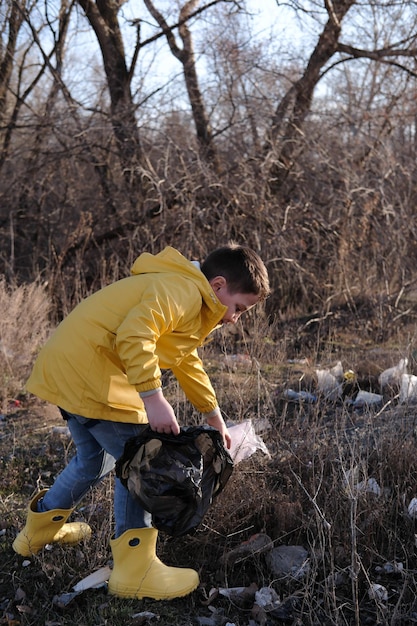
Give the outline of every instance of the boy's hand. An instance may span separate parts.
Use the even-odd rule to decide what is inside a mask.
[[[206,421],[208,425],[218,430],[222,436],[224,442],[224,446],[229,450],[231,446],[231,437],[219,409],[215,414],[207,418]]]
[[[165,398],[162,392],[158,392],[145,398],[142,398],[145,408],[151,429],[157,432],[162,433],[178,435],[180,432],[180,428],[173,409],[169,403]]]

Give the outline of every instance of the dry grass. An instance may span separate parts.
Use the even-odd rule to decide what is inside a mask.
[[[52,429],[62,424],[57,410],[24,396],[20,406],[9,406],[1,427],[0,451],[2,472],[0,519],[4,530],[0,546],[0,592],[2,616],[0,623],[30,625],[136,626],[141,623],[135,615],[146,610],[159,616],[159,623],[168,626],[198,625],[197,617],[209,618],[208,597],[212,588],[250,586],[273,587],[280,596],[287,615],[285,620],[271,613],[265,621],[254,621],[250,605],[218,596],[210,604],[237,626],[252,624],[354,625],[371,624],[401,625],[414,623],[417,561],[415,542],[416,523],[407,513],[408,502],[416,496],[417,470],[415,447],[417,424],[413,408],[396,404],[395,398],[384,410],[354,410],[347,402],[287,403],[281,391],[298,380],[314,386],[314,376],[306,376],[320,363],[320,367],[334,365],[335,353],[308,353],[309,364],[289,363],[286,339],[274,344],[268,339],[261,318],[256,318],[244,334],[218,336],[204,348],[204,358],[227,418],[238,421],[250,417],[255,424],[267,418],[271,428],[262,435],[271,453],[270,458],[259,452],[237,465],[224,493],[215,500],[197,534],[173,541],[161,533],[157,554],[168,564],[195,567],[200,573],[201,587],[188,597],[170,602],[122,600],[108,596],[105,588],[87,591],[62,609],[53,602],[54,596],[71,591],[73,585],[89,573],[110,563],[109,539],[112,532],[112,476],[104,480],[75,511],[78,518],[87,520],[94,530],[94,540],[74,548],[56,546],[31,559],[28,566],[10,549],[13,538],[24,521],[27,503],[36,490],[50,485],[73,451],[70,441]],[[264,553],[246,553],[237,559],[227,556],[255,533],[266,533],[275,545],[302,545],[309,553],[309,572],[300,580],[273,574]],[[399,355],[397,345],[337,352],[346,369],[369,363],[396,364]],[[165,378],[166,389],[182,422],[196,422],[199,418],[184,399],[173,378]],[[37,312],[40,329],[25,330],[27,352],[20,350],[27,363],[32,362],[37,339],[47,332],[47,325]],[[374,583],[383,585],[389,594],[386,602],[368,597]],[[371,479],[382,489],[378,495],[360,487]],[[238,361],[225,357],[248,352],[251,359]],[[403,570],[391,572],[387,563],[400,563]],[[365,379],[371,386],[376,384],[374,374]]]
[[[23,390],[23,386],[29,374],[35,355],[45,341],[50,329],[49,315],[51,307],[45,289],[37,283],[33,283],[16,287],[10,287],[3,278],[0,282],[0,309],[2,313],[0,320],[0,398],[2,412],[6,412],[8,401],[16,398]]]

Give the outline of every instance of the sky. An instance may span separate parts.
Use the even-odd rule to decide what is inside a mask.
[[[77,45],[72,47],[73,60],[71,67],[78,66],[80,70],[77,77],[77,72],[72,73],[72,94],[79,100],[87,100],[96,92],[98,85],[103,83],[102,62],[95,35],[84,17],[80,15],[77,22],[77,33],[82,29],[82,36],[77,35],[76,41]],[[268,39],[271,31],[283,46],[288,40],[288,48],[293,47],[302,38],[292,12],[283,5],[277,6],[276,0],[246,0],[245,5],[253,15],[251,19],[253,24],[255,37],[261,39]],[[150,47],[146,47],[141,51],[138,62],[142,68],[150,67],[147,77],[147,84],[154,77],[155,84],[178,79],[182,74],[182,68],[180,63],[169,50],[165,38],[160,38],[156,45],[157,57]],[[155,28],[147,29],[146,22],[154,23],[143,3],[136,0],[130,0],[122,5],[119,16],[130,20],[140,17],[144,22],[141,28],[141,39],[145,39],[155,32]],[[128,24],[124,28],[123,34],[125,46],[127,53],[135,47],[136,28]],[[171,0],[155,0],[156,7],[165,15],[164,7],[169,6]],[[195,34],[195,24],[191,27]],[[84,72],[88,73],[87,81]],[[177,10],[174,14],[179,15]]]
[[[278,7],[276,0],[246,0],[246,6],[253,15],[253,21],[260,36],[267,35],[271,28],[274,32],[285,32],[287,36],[293,40],[301,36],[293,12],[284,4]]]

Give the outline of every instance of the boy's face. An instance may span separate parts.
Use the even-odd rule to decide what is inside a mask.
[[[243,313],[247,311],[255,305],[259,300],[259,296],[252,293],[230,293],[227,285],[227,281],[221,275],[209,281],[219,300],[228,309],[221,322],[223,324],[231,323],[235,324]]]

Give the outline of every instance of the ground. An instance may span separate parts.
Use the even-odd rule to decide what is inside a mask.
[[[417,624],[416,588],[413,575],[417,567],[414,520],[407,514],[407,504],[417,495],[415,445],[417,433],[413,406],[401,405],[392,389],[382,405],[355,409],[351,403],[359,388],[378,392],[378,375],[407,354],[409,372],[414,371],[413,349],[396,341],[383,344],[361,344],[354,333],[339,340],[339,348],[321,352],[320,362],[297,351],[275,360],[270,352],[264,364],[243,357],[226,361],[218,354],[208,356],[210,374],[218,386],[228,417],[250,418],[255,425],[270,424],[261,434],[271,456],[260,451],[237,465],[224,493],[219,496],[196,534],[175,540],[160,534],[157,553],[169,565],[191,567],[199,570],[201,585],[192,595],[169,602],[122,600],[109,595],[105,586],[85,591],[65,604],[62,594],[71,593],[75,584],[92,572],[111,564],[110,539],[112,526],[111,503],[112,477],[107,478],[74,512],[75,518],[86,520],[93,528],[94,540],[76,547],[54,546],[27,560],[15,555],[10,544],[24,521],[27,504],[34,493],[49,485],[74,451],[58,409],[27,396],[10,399],[1,420],[0,456],[2,468],[0,527],[1,531],[0,624],[54,626],[76,624],[81,626],[159,624],[168,626],[215,625],[251,625]],[[248,549],[255,535],[270,537],[273,546],[298,545],[308,550],[308,574],[300,578],[274,574],[265,551]],[[317,369],[336,367],[340,361],[344,373],[351,369],[356,377],[343,382],[343,395],[334,403],[317,393]],[[266,612],[254,606],[254,590],[275,589],[281,604]],[[311,391],[318,396],[316,402],[289,401],[284,392],[288,388]],[[365,486],[378,484],[378,494]]]

